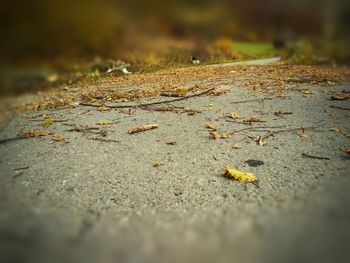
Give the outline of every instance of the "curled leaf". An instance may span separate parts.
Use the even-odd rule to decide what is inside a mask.
[[[250,173],[248,173],[242,172],[233,168],[230,168],[226,166],[224,169],[224,176],[231,177],[235,179],[236,180],[243,182],[253,182],[257,181],[257,179],[254,174]]]
[[[350,155],[350,147],[343,146],[345,147],[341,147],[340,150],[345,153]]]
[[[108,111],[111,109],[108,107],[102,106],[95,109],[98,111],[102,111],[103,112]]]

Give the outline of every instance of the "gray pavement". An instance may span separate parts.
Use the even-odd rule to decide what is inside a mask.
[[[285,97],[272,96],[272,100],[233,103],[237,101],[264,98],[263,94],[253,95],[246,87],[220,86],[230,92],[218,97],[203,96],[173,103],[186,109],[201,109],[201,113],[194,114],[138,110],[130,115],[118,111],[100,112],[92,108],[80,107],[74,109],[30,112],[12,119],[7,126],[3,126],[0,138],[12,137],[19,128],[27,130],[41,128],[39,121],[32,121],[29,117],[46,114],[52,118],[67,121],[54,123],[49,129],[53,132],[64,135],[67,142],[52,142],[51,136],[6,142],[0,145],[0,254],[3,262],[235,262],[348,262],[350,258],[347,249],[350,239],[350,190],[349,157],[338,148],[349,145],[349,111],[333,108],[329,106],[349,107],[348,101],[330,101],[330,92],[350,91],[350,84],[343,85],[320,87],[308,87],[314,94],[306,95],[296,90],[287,92]],[[297,130],[279,132],[267,138],[264,146],[258,145],[251,137],[265,135],[270,129],[248,130],[232,134],[228,139],[211,140],[204,124],[210,121],[221,133],[230,133],[250,126],[230,122],[224,117],[231,112],[237,112],[243,119],[254,116],[266,122],[252,124],[257,127],[286,126],[275,130],[284,130],[305,127],[305,136],[300,137]],[[108,138],[119,142],[91,140],[97,134],[67,131],[72,128],[66,124],[94,125],[103,118],[117,122],[106,128]],[[222,174],[225,165],[255,174],[259,181],[259,187],[224,178]],[[159,125],[157,129],[130,135],[127,128],[154,122]],[[246,161],[250,159],[264,161],[263,165],[251,168]],[[303,158],[302,153],[330,159]],[[279,111],[293,113],[286,115],[274,115]],[[234,144],[238,144],[243,148],[234,150]],[[329,130],[338,127],[341,133]],[[160,162],[161,166],[153,167],[155,162]],[[166,144],[174,140],[176,145]]]

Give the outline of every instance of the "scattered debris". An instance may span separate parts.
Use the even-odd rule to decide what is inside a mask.
[[[147,124],[149,125],[145,125],[138,127],[130,128],[128,129],[128,133],[131,134],[140,132],[149,130],[158,128],[158,125],[156,124]]]
[[[260,123],[265,122],[267,121],[264,121],[258,118],[253,116],[254,117],[250,117],[244,120],[243,122],[248,124],[250,125],[254,122],[262,122]]]
[[[177,144],[176,141],[169,141],[171,142],[166,142],[166,144],[171,145],[176,145]]]
[[[230,168],[226,166],[224,169],[224,176],[228,177],[233,178],[236,180],[243,182],[256,182],[257,180],[257,179],[253,173],[247,173],[239,171],[233,168]]]
[[[350,110],[350,108],[337,106],[332,105],[329,107],[343,110]]]
[[[98,136],[90,136],[92,137],[88,137],[88,139],[93,140],[105,142],[115,142],[119,143],[121,141],[112,139],[105,138]]]
[[[324,160],[330,160],[330,158],[326,157],[322,157],[310,155],[305,153],[302,153],[302,156],[305,158],[319,159]]]

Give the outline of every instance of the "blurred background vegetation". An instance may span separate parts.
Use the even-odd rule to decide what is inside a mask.
[[[0,15],[3,21],[0,25],[2,34],[0,47],[1,78],[8,78],[14,71],[18,77],[18,70],[32,70],[40,68],[40,72],[53,70],[66,71],[78,70],[82,71],[94,65],[119,60],[128,63],[137,70],[152,70],[172,66],[191,64],[191,56],[195,56],[203,63],[214,63],[268,57],[279,55],[296,63],[348,63],[350,59],[350,1],[346,0],[187,0],[149,0],[142,1],[130,0],[126,1],[108,0],[30,0],[22,1],[1,1]]]

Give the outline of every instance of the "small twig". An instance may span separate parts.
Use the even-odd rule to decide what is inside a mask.
[[[22,167],[13,169],[13,171],[15,171],[24,170],[29,168],[29,166],[24,166],[26,167]]]
[[[111,108],[140,108],[148,106],[153,105],[168,103],[175,102],[188,99],[191,98],[203,95],[215,89],[214,87],[203,92],[198,93],[183,97],[177,98],[176,99],[160,101],[156,102],[140,104],[130,105],[105,105],[106,107]],[[99,107],[101,106],[101,104],[97,104],[85,103],[81,102],[83,103],[80,103],[80,106],[84,106]]]
[[[237,104],[251,102],[259,101],[262,102],[262,101],[275,99],[280,97],[281,96],[273,97],[271,98],[272,95],[268,95],[270,96],[267,96],[263,98],[249,100],[239,101],[234,101],[230,103],[235,104]]]
[[[110,139],[100,137],[92,136],[93,137],[89,137],[88,139],[93,140],[107,142],[115,142],[119,143],[121,141]]]
[[[326,157],[313,156],[305,153],[302,153],[302,156],[305,158],[322,159],[320,160],[330,160],[330,158]]]
[[[18,173],[13,175],[12,178],[16,178],[24,174],[23,170],[22,172]]]
[[[331,105],[330,107],[332,108],[344,110],[350,110],[350,108],[343,107]]]
[[[11,141],[22,139],[26,139],[27,137],[18,136],[18,137],[7,138],[3,139],[0,140],[0,144],[1,144]]]

